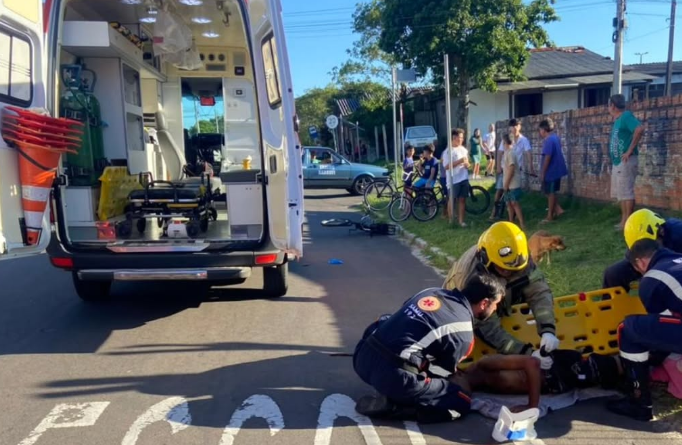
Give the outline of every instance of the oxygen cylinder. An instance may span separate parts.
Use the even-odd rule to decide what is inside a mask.
[[[92,93],[91,89],[82,77],[83,66],[79,64],[73,65],[62,65],[61,70],[65,90],[60,99],[60,116],[88,123],[83,126],[82,145],[77,149],[78,153],[74,154],[69,153],[66,157],[67,170],[70,178],[70,184],[76,186],[95,186],[99,184],[99,179],[105,166],[101,127],[101,118],[99,103]]]
[[[101,111],[100,104],[94,93],[94,88],[97,80],[96,75],[93,71],[84,68],[83,71],[91,74],[91,80],[89,81],[84,77],[81,88],[85,95],[88,108],[89,119],[94,168],[98,179],[103,172],[106,165],[106,159],[104,153],[103,130],[103,123],[101,119]]]

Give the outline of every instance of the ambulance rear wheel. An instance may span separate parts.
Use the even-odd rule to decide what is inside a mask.
[[[77,272],[73,270],[72,275],[73,283],[77,294],[83,301],[92,302],[100,302],[108,299],[110,295],[110,291],[112,282],[107,280],[103,281],[85,281],[79,278]]]
[[[279,266],[269,267],[263,268],[264,289],[264,294],[266,298],[278,298],[284,296],[288,290],[288,263],[285,263]]]

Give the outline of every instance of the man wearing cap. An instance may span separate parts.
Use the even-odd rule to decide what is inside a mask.
[[[556,325],[553,304],[553,296],[543,274],[529,258],[526,236],[515,224],[508,222],[499,222],[492,225],[480,238],[477,245],[470,247],[451,268],[443,286],[447,289],[462,288],[472,277],[489,274],[502,278],[506,283],[506,294],[496,313],[485,321],[477,324],[475,334],[501,354],[531,354],[541,360],[542,369],[549,369],[553,363],[551,357],[539,355],[542,347],[549,353],[558,348],[560,343],[556,335]],[[511,312],[511,306],[520,303],[528,303],[535,319],[537,331],[541,339],[538,347],[530,343],[524,343],[514,337],[501,326],[500,316],[508,316]]]

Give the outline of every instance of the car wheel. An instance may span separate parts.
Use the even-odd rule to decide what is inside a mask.
[[[72,271],[72,275],[73,283],[77,294],[82,300],[90,302],[98,302],[107,300],[110,295],[111,281],[85,281],[81,279],[76,271]]]
[[[362,175],[355,179],[351,189],[351,194],[356,195],[363,195],[366,188],[372,181],[371,177],[367,175]]]

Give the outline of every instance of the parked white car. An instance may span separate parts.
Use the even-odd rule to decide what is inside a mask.
[[[432,126],[415,126],[406,128],[404,143],[405,147],[409,144],[415,147],[416,154],[420,153],[422,148],[429,144],[433,143],[435,145],[437,144],[438,136],[435,130]]]

